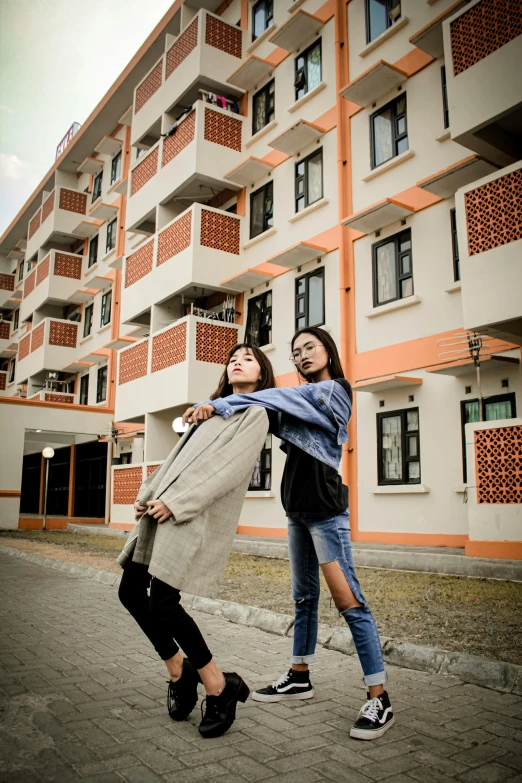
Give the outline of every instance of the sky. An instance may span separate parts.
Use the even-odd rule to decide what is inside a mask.
[[[54,162],[57,146],[74,121],[82,124],[175,0],[4,0],[0,0],[0,235],[4,231]]]

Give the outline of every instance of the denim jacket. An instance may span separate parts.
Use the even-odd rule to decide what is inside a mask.
[[[335,381],[330,380],[317,383],[287,388],[273,388],[247,394],[235,394],[203,403],[212,405],[215,409],[216,413],[226,418],[251,406],[260,406],[278,413],[276,423],[272,423],[271,432],[282,440],[290,442],[317,459],[338,470],[342,453],[342,445],[348,441],[347,426],[351,416],[352,404],[350,398],[341,385]],[[285,450],[283,443],[280,447]]]

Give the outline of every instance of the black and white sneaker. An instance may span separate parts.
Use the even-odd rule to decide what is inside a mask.
[[[291,669],[278,680],[266,687],[255,691],[252,695],[252,700],[263,702],[275,702],[291,700],[300,700],[309,699],[314,696],[314,691],[310,679],[308,671],[296,671]]]
[[[369,693],[367,694],[368,700],[360,710],[359,717],[350,731],[350,736],[354,738],[365,740],[372,740],[381,737],[393,724],[395,720],[389,697],[385,690],[380,696],[371,699]]]

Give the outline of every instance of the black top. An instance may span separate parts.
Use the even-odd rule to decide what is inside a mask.
[[[287,457],[281,485],[281,500],[287,516],[303,516],[316,519],[326,519],[338,515],[346,510],[348,506],[348,487],[342,483],[341,477],[335,469],[308,454],[298,447],[286,441],[285,446]],[[345,379],[335,379],[344,389],[352,402],[352,392],[350,384]]]

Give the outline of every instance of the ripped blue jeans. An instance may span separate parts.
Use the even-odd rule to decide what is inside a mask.
[[[288,536],[293,598],[295,602],[295,619],[292,664],[310,664],[314,658],[318,629],[318,606],[320,590],[319,565],[334,561],[338,562],[354,595],[362,605],[340,612],[349,626],[364,674],[364,681],[367,686],[383,684],[387,681],[381,650],[379,634],[372,614],[363,595],[356,575],[352,556],[349,521],[349,510],[333,518],[312,520],[297,516],[288,517]]]

